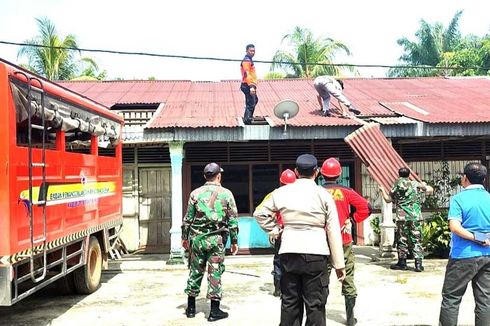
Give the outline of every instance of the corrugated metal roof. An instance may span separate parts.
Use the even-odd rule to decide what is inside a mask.
[[[365,118],[376,117],[392,118],[402,116],[429,123],[490,123],[490,80],[486,78],[460,78],[456,79],[438,78],[417,78],[387,79],[349,79],[344,81],[344,93]],[[64,86],[110,107],[116,104],[147,104],[164,103],[163,108],[147,128],[227,128],[240,126],[238,118],[243,117],[244,97],[239,88],[240,81],[202,82],[180,81],[143,81],[115,81],[93,82],[89,81],[61,82]],[[338,118],[327,118],[320,115],[312,80],[300,79],[283,79],[259,81],[258,92],[259,101],[254,115],[268,117],[279,128],[284,122],[273,115],[273,108],[280,100],[291,99],[299,103],[300,111],[296,117],[287,122],[292,127],[335,126],[359,126],[358,122],[350,119]],[[332,99],[331,106],[338,106],[337,99]]]
[[[398,171],[401,167],[405,167],[409,168],[408,164],[401,158],[381,131],[379,124],[370,123],[365,125],[346,137],[345,141],[353,150],[367,167],[368,172],[375,181],[389,191],[398,177]],[[411,177],[419,181],[422,181],[413,171]]]

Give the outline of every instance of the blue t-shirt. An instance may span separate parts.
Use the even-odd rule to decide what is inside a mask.
[[[490,194],[486,191],[482,185],[470,185],[461,192],[451,198],[448,216],[448,220],[456,220],[460,221],[463,227],[467,230],[471,232],[477,231],[486,233],[490,232]],[[451,234],[451,247],[450,258],[467,258],[483,256],[490,256],[490,247],[485,247],[473,241],[464,239],[453,233]]]

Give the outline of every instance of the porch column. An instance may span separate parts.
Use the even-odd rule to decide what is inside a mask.
[[[182,172],[183,150],[184,142],[170,142],[169,147],[171,163],[171,170],[172,174],[171,183],[172,194],[171,198],[172,210],[171,208],[172,216],[172,223],[170,231],[171,239],[171,248],[170,257],[167,264],[184,264],[185,262],[183,249],[181,246],[182,207]]]
[[[389,258],[391,259],[395,257],[395,250],[392,245],[395,237],[394,238],[395,225],[393,222],[393,211],[392,213],[393,203],[388,203],[384,200],[382,200],[382,210],[381,208],[382,216],[382,220],[380,224],[380,234],[379,257],[382,258]]]

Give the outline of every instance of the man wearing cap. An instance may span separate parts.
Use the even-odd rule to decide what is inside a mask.
[[[325,307],[329,291],[328,286],[329,281],[326,268],[329,258],[336,271],[337,277],[341,282],[345,277],[345,267],[343,255],[342,240],[335,202],[329,193],[315,183],[315,179],[318,175],[317,159],[312,154],[303,154],[297,158],[295,172],[299,178],[295,182],[279,188],[272,193],[254,213],[254,217],[265,231],[270,232],[279,227],[278,222],[275,217],[277,212],[281,214],[284,226],[281,237],[282,241],[279,253],[282,271],[281,284],[282,299],[281,304],[281,326],[302,324],[303,312],[306,307],[306,325],[326,325],[326,318]]]
[[[208,321],[213,321],[229,317],[228,313],[219,309],[222,292],[221,276],[225,269],[224,262],[226,239],[230,237],[232,255],[236,254],[238,250],[237,240],[238,230],[237,209],[234,197],[231,191],[221,186],[221,175],[223,171],[217,163],[210,163],[205,166],[204,171],[205,184],[191,192],[186,213],[182,225],[182,246],[189,251],[189,265],[190,271],[185,292],[188,296],[188,304],[186,310],[186,315],[189,319],[195,316],[195,299],[199,294],[202,281],[206,266],[208,274],[208,289],[207,296],[211,301],[211,308]]]

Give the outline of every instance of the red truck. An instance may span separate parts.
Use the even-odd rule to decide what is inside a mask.
[[[64,288],[85,294],[93,293],[100,286],[101,270],[107,264],[109,253],[114,249],[122,222],[122,152],[121,135],[123,119],[106,107],[10,63],[0,59],[0,201],[0,306],[9,306],[55,281]]]

